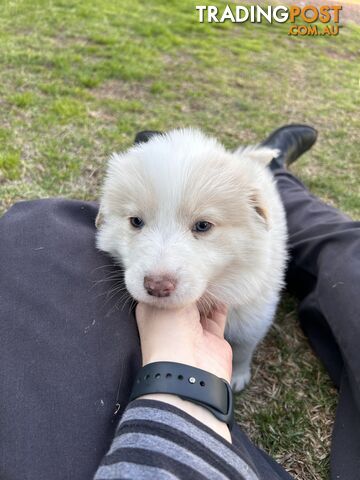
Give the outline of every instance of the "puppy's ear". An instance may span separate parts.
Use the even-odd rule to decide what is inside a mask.
[[[245,157],[255,161],[265,166],[269,164],[271,160],[278,157],[280,153],[280,150],[261,146],[259,145],[254,145],[256,146],[240,147],[235,151],[235,154],[241,157],[245,158]]]
[[[95,225],[98,230],[102,225],[104,220],[104,216],[102,212],[101,207],[100,207],[97,215],[95,221]]]
[[[270,222],[268,210],[260,192],[259,192],[255,190],[250,193],[249,199],[251,207],[254,209],[260,221],[263,223],[267,230],[269,230],[270,226]]]
[[[163,132],[159,131],[142,131],[137,133],[134,140],[134,144],[145,143],[146,143],[154,136],[159,135],[163,135]]]

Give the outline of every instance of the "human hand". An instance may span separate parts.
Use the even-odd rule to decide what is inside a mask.
[[[179,309],[159,309],[143,303],[138,303],[136,310],[136,316],[140,337],[143,361],[143,365],[159,361],[170,361],[187,364],[204,370],[224,379],[230,383],[232,371],[232,351],[230,345],[224,338],[224,332],[227,312],[226,308],[215,310],[205,317],[201,317],[196,304]],[[170,403],[180,408],[204,423],[231,442],[228,426],[217,419],[206,409],[189,401],[185,401],[174,395],[158,394],[151,394],[143,397]]]
[[[159,309],[143,303],[139,303],[136,309],[136,316],[140,337],[143,361],[143,365],[158,361],[172,361],[187,364],[204,370],[226,380],[230,383],[232,370],[232,351],[230,345],[224,338],[224,333],[227,309],[213,311],[206,317],[201,317],[196,304],[179,309]]]

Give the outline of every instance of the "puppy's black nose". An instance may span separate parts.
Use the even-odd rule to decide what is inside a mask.
[[[144,287],[148,294],[152,296],[161,297],[166,297],[170,296],[173,291],[175,290],[176,286],[176,280],[168,275],[157,275],[153,276],[144,276]]]

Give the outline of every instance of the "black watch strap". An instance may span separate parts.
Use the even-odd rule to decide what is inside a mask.
[[[139,370],[130,397],[130,401],[143,395],[149,394],[160,393],[174,394],[184,399],[189,400],[202,406],[210,411],[220,420],[228,424],[231,429],[233,422],[233,394],[229,383],[222,379],[206,371],[184,364],[172,362],[155,362],[146,365]]]

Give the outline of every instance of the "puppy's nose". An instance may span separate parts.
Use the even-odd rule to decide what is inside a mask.
[[[167,297],[175,290],[176,284],[176,280],[168,275],[161,275],[157,276],[144,276],[144,287],[149,295],[159,297]]]

